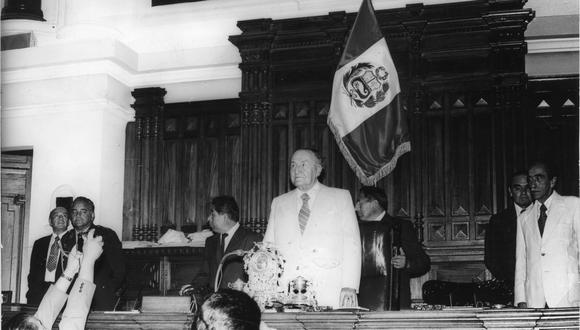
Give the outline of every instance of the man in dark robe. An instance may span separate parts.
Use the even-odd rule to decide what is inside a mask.
[[[356,209],[359,219],[362,249],[362,265],[361,280],[359,292],[359,305],[377,311],[408,309],[411,304],[410,278],[425,274],[430,268],[430,260],[417,239],[411,222],[390,216],[387,212],[387,198],[383,190],[375,187],[363,187],[360,191]]]

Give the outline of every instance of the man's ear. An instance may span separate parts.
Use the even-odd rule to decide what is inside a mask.
[[[318,178],[320,175],[322,171],[322,169],[323,169],[321,164],[317,164],[316,167],[316,177]]]
[[[513,199],[513,195],[511,190],[511,186],[510,184],[507,188],[508,195]]]
[[[550,181],[550,186],[553,190],[556,185],[557,181],[557,177],[555,175]]]

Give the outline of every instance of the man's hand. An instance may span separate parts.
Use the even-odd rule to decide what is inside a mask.
[[[84,259],[93,263],[99,258],[103,251],[103,240],[101,236],[94,236],[94,229],[91,229],[88,233],[83,245],[83,259]]]
[[[68,256],[68,260],[66,268],[63,272],[68,278],[72,278],[79,271],[80,267],[80,263],[83,257],[82,253],[78,251],[76,245],[75,245],[70,252]]]
[[[527,303],[525,302],[519,302],[517,305],[518,308],[527,308]]]
[[[344,308],[354,307],[358,307],[358,302],[356,292],[356,290],[352,288],[342,288],[340,294],[340,307],[346,307]]]
[[[400,269],[405,268],[406,264],[406,256],[402,247],[399,247],[399,254],[392,257],[391,262],[393,266],[397,269]]]

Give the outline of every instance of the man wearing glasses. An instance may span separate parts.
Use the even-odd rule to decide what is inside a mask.
[[[535,202],[518,217],[516,252],[516,268],[514,293],[515,297],[514,302],[518,307],[541,308],[567,307],[580,306],[580,265],[579,261],[580,245],[580,198],[573,196],[561,196],[554,189],[557,182],[557,176],[553,168],[546,163],[536,162],[528,169],[528,183]]]
[[[62,248],[60,242],[68,228],[69,224],[69,213],[67,209],[63,207],[56,207],[49,213],[49,223],[52,229],[52,234],[41,238],[35,241],[32,250],[30,265],[30,271],[28,277],[28,282],[27,303],[33,305],[38,305],[50,285],[54,283],[61,275],[64,269]]]
[[[74,229],[66,233],[63,238],[63,247],[66,251],[70,251],[74,245],[83,246],[83,243],[89,230],[95,228],[95,236],[101,236],[103,240],[103,254],[96,260],[94,268],[94,281],[96,288],[91,308],[93,310],[113,310],[118,299],[118,293],[122,288],[124,283],[126,271],[126,267],[122,252],[122,245],[117,235],[112,229],[94,224],[95,214],[95,208],[93,202],[89,199],[85,197],[77,197],[73,202],[71,213],[72,219],[72,224]]]

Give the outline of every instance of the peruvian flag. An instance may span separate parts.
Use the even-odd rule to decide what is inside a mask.
[[[400,87],[397,73],[385,40],[381,32],[370,0],[363,0],[334,77],[331,104],[327,122],[336,139],[339,149],[363,185],[373,185],[395,168],[398,158],[411,149],[405,115],[399,100]]]

